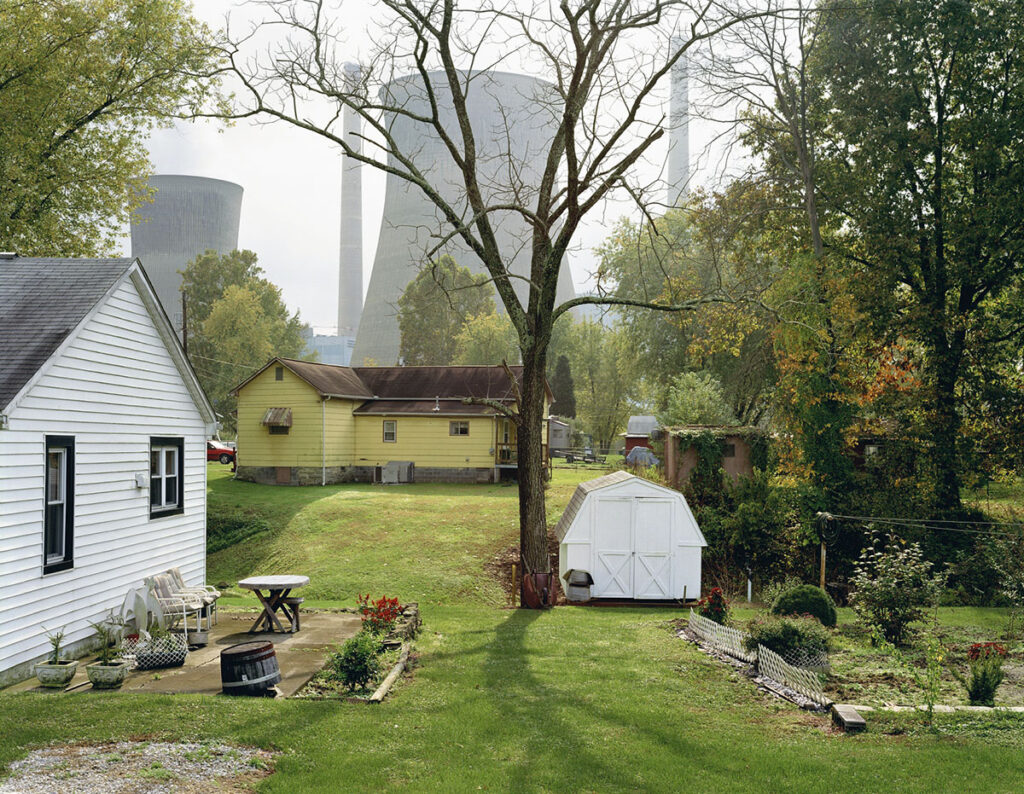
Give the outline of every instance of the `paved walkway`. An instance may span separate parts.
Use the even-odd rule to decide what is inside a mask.
[[[294,634],[263,632],[249,635],[248,629],[257,617],[256,612],[234,613],[221,609],[218,625],[212,626],[209,645],[189,652],[183,667],[156,670],[134,671],[129,674],[120,690],[169,693],[219,694],[221,690],[220,651],[232,645],[259,640],[270,640],[274,644],[282,679],[277,686],[279,697],[291,697],[309,681],[323,666],[327,654],[346,639],[359,632],[361,624],[360,616],[350,613],[320,612],[301,613],[302,630]],[[85,664],[93,658],[82,659],[77,672],[66,692],[77,693],[93,691],[85,672]],[[14,687],[10,691],[43,690],[33,678]]]

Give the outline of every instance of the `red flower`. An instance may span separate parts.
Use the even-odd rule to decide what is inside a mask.
[[[1006,648],[1000,644],[993,642],[987,642],[983,643],[976,643],[969,647],[968,654],[969,661],[976,661],[994,656],[1005,657],[1007,654]]]

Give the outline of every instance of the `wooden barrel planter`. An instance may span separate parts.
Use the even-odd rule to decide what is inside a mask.
[[[232,646],[222,651],[220,657],[222,684],[222,693],[230,695],[267,696],[271,688],[282,680],[273,643],[269,641],[253,641]]]

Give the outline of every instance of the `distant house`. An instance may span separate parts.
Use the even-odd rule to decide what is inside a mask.
[[[704,446],[702,442],[709,439],[713,441],[716,454],[720,455],[720,466],[733,481],[752,474],[755,468],[765,468],[764,454],[767,447],[767,439],[764,431],[757,427],[688,425],[664,428],[664,460],[666,480],[679,489],[689,480],[691,473],[697,464],[699,451]]]
[[[465,402],[471,397],[513,407],[516,388],[500,366],[405,367],[346,367],[275,358],[239,385],[234,391],[238,399],[238,479],[271,484],[302,485],[350,481],[493,482],[516,473],[518,457],[515,423],[491,405]],[[521,367],[511,367],[514,376],[521,377]]]
[[[553,455],[560,450],[570,449],[572,446],[572,433],[570,424],[552,415],[548,420],[549,424],[549,432],[548,441],[550,449]]]
[[[204,582],[206,551],[206,440],[215,428],[214,415],[143,270],[135,259],[36,259],[0,255],[0,549],[0,684],[26,677],[48,649],[46,631],[64,629],[71,653],[91,640],[90,623],[121,604],[127,591],[155,572],[178,566],[191,585]]]
[[[625,456],[635,447],[643,447],[650,448],[651,436],[659,426],[659,422],[655,416],[647,415],[635,415],[629,417],[626,431],[623,435],[625,440],[624,451]]]

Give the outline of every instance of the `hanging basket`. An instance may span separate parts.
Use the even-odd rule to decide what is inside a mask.
[[[137,637],[127,637],[122,644],[122,657],[130,661],[136,670],[145,670],[182,666],[187,658],[188,646],[183,636],[175,634],[153,637],[143,633]]]

